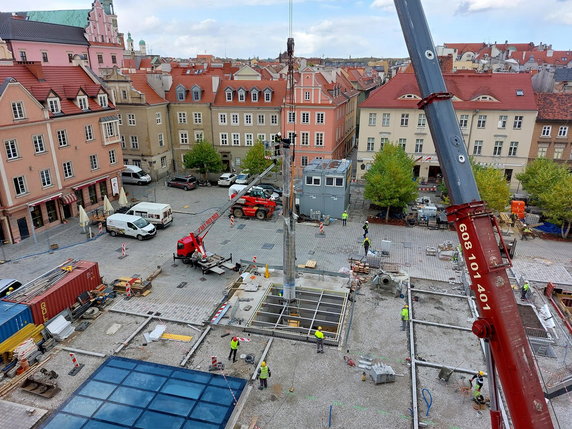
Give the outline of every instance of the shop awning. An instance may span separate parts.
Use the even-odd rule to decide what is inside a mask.
[[[69,204],[73,203],[77,201],[77,195],[76,197],[75,193],[68,193],[61,198],[64,205],[65,204]]]
[[[62,195],[60,192],[59,194],[53,195],[49,197],[37,201],[31,202],[33,203],[28,203],[28,206],[31,207],[38,205],[42,203],[50,201],[56,199],[60,198]]]

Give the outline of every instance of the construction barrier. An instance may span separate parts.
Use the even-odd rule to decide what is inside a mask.
[[[255,256],[254,255],[252,261],[255,265],[257,262],[257,257]]]
[[[235,221],[235,219],[233,215],[231,215],[230,218],[230,226],[233,227],[234,227]]]
[[[122,243],[121,249],[122,253],[122,257],[125,257],[126,255],[126,243]]]
[[[70,352],[69,354],[71,358],[73,364],[75,368],[78,368],[80,366],[75,356],[75,354]]]
[[[325,234],[324,230],[324,226],[323,222],[320,222],[319,227],[319,233],[321,234]]]
[[[103,233],[103,226],[101,222],[99,222],[98,227],[98,233],[101,234]]]

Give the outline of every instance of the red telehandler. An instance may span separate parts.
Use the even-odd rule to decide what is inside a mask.
[[[273,201],[267,200],[265,204],[255,203],[255,198],[248,197],[252,204],[245,200],[245,194],[273,169],[275,168],[275,164],[272,164],[258,176],[248,185],[222,206],[193,232],[177,241],[177,253],[172,255],[174,260],[179,259],[186,263],[190,263],[202,269],[203,273],[212,272],[223,275],[224,271],[221,267],[232,269],[236,267],[232,263],[232,253],[228,259],[216,254],[208,254],[205,249],[204,244],[204,238],[210,229],[219,218],[230,208],[236,217],[239,210],[243,213],[250,213],[260,219],[264,219],[273,215],[276,205]]]
[[[497,221],[480,197],[452,101],[453,94],[447,91],[426,19],[420,0],[394,0],[422,99],[417,106],[425,112],[452,204],[447,210],[448,219],[455,225],[471,281],[471,286],[479,312],[479,318],[473,323],[472,332],[485,342],[488,378],[491,398],[490,416],[492,429],[504,428],[499,403],[497,372],[510,416],[510,425],[517,429],[550,429],[553,425],[532,352],[520,317],[512,288],[506,271],[512,264]]]

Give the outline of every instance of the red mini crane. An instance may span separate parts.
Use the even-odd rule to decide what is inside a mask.
[[[448,219],[455,224],[472,284],[471,288],[475,295],[480,317],[473,323],[472,332],[486,342],[488,351],[487,362],[491,401],[491,420],[493,429],[503,428],[498,402],[495,368],[498,374],[514,428],[539,429],[553,428],[552,422],[533,356],[518,311],[516,302],[506,270],[511,264],[497,221],[481,200],[469,161],[462,135],[451,99],[453,95],[447,91],[426,19],[420,0],[394,0],[422,98],[418,106],[424,109],[449,193],[453,205],[447,209]]]

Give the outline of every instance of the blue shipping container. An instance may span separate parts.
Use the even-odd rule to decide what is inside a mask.
[[[28,306],[0,300],[0,343],[1,343],[12,336],[27,324],[34,323],[31,311]]]

